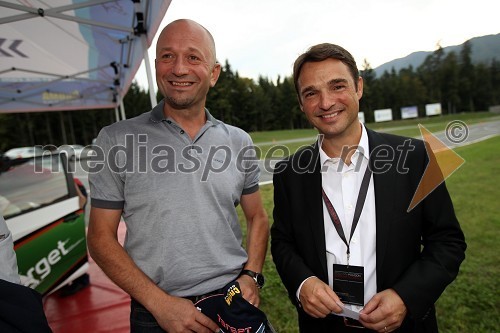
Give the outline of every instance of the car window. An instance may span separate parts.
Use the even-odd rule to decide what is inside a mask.
[[[51,204],[66,198],[69,196],[65,172],[64,172],[59,155],[50,155],[20,160],[16,160],[11,163],[10,167],[1,171],[0,176],[0,213],[7,219]]]

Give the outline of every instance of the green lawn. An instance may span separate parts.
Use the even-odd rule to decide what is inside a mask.
[[[456,333],[460,332],[475,333],[488,333],[498,332],[500,327],[500,308],[499,285],[500,264],[499,260],[500,246],[500,220],[498,204],[494,203],[500,192],[498,188],[500,181],[500,137],[497,136],[484,142],[461,148],[456,149],[457,153],[465,159],[466,163],[449,178],[447,182],[454,204],[457,215],[465,234],[468,247],[465,260],[455,284],[450,285],[438,302],[437,309],[442,332]]]
[[[456,212],[465,234],[468,247],[465,260],[456,281],[446,289],[437,304],[438,321],[441,333],[488,333],[498,332],[500,325],[499,313],[500,301],[498,294],[500,268],[499,261],[500,246],[498,242],[500,238],[500,220],[498,207],[494,203],[499,193],[498,188],[500,181],[500,137],[495,137],[486,141],[458,149],[455,151],[467,161],[446,181],[455,206]],[[268,250],[264,272],[267,280],[266,285],[261,294],[262,299],[261,306],[276,329],[279,333],[297,332],[297,324],[296,313],[290,302],[277,274]],[[272,225],[273,193],[273,185],[261,186],[263,200]],[[467,119],[467,123],[484,120],[479,115],[477,118]],[[243,214],[239,217],[243,222]],[[455,116],[450,119],[459,119]]]

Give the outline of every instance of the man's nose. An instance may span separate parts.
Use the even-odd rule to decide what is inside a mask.
[[[173,66],[172,71],[175,75],[179,76],[183,75],[188,74],[189,70],[189,69],[186,63],[186,60],[182,58],[177,58],[174,63]]]
[[[334,94],[328,93],[323,93],[322,95],[321,93],[319,107],[324,110],[328,110],[333,107],[336,103],[336,100]]]

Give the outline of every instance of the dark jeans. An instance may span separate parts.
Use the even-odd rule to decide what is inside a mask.
[[[131,301],[130,328],[130,333],[164,333],[165,331],[161,328],[152,314],[138,302],[133,299]]]
[[[131,299],[130,329],[130,333],[164,333],[165,331],[161,328],[156,320],[152,314],[141,304],[133,299]],[[219,289],[203,295],[188,297],[184,297],[194,303],[208,296],[215,294],[221,293],[223,289]]]

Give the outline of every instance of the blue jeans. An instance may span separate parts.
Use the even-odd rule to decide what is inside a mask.
[[[132,298],[131,302],[130,325],[130,333],[166,333],[160,326],[154,317],[146,308]]]

